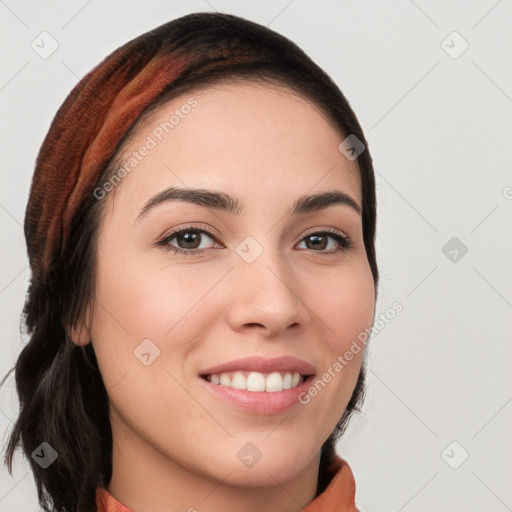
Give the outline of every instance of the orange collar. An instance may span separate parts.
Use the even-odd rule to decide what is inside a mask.
[[[326,489],[311,502],[302,512],[359,512],[355,504],[355,481],[351,469],[345,460],[336,455],[329,469],[334,475]],[[96,498],[97,512],[132,512],[132,510],[119,503],[105,488],[101,487],[97,489]]]

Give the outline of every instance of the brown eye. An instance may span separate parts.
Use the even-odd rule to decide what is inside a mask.
[[[344,251],[353,245],[347,237],[337,233],[327,231],[325,232],[317,232],[307,235],[303,240],[306,244],[306,248],[317,252],[329,254],[336,253],[340,251]],[[335,250],[326,250],[329,246],[329,238],[335,240],[334,249],[331,244],[330,248]],[[336,250],[336,243],[340,247]]]
[[[203,229],[189,227],[191,228],[183,228],[170,233],[157,243],[158,246],[162,246],[167,250],[188,255],[197,255],[212,248],[210,247],[200,247],[206,237],[214,240],[215,238],[213,234]],[[175,239],[175,244],[170,243]]]
[[[307,245],[309,249],[324,249],[327,247],[328,243],[328,237],[324,235],[320,235],[314,234],[313,235],[309,235],[305,238],[306,242],[306,247]],[[308,245],[308,240],[310,242]]]
[[[197,249],[200,244],[202,235],[197,231],[183,231],[172,237],[175,238],[180,246],[180,248],[189,249]]]

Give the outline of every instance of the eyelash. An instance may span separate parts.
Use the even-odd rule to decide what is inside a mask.
[[[215,249],[184,249],[175,247],[170,245],[169,242],[177,236],[184,233],[197,232],[206,234],[216,241],[217,236],[207,229],[192,226],[186,226],[170,233],[154,244],[159,247],[163,247],[167,251],[171,251],[176,254],[182,254],[186,256],[199,256],[203,253]],[[341,247],[340,249],[328,251],[316,251],[309,249],[314,257],[320,257],[333,255],[341,252],[345,252],[353,247],[352,241],[347,237],[332,229],[326,228],[321,231],[316,231],[306,234],[300,242],[301,242],[306,238],[313,235],[329,235],[338,242]]]

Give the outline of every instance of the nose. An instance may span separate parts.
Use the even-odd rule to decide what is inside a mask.
[[[301,296],[300,286],[293,271],[293,267],[276,252],[265,250],[254,262],[248,263],[241,258],[235,262],[236,268],[230,273],[229,300],[231,304],[228,319],[231,328],[235,331],[251,329],[258,329],[265,332],[266,337],[278,336],[288,329],[297,328],[304,325],[309,315],[308,310]]]

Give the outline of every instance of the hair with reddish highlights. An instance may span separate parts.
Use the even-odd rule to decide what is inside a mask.
[[[221,82],[259,82],[283,86],[311,101],[338,128],[341,139],[354,134],[366,147],[356,160],[361,177],[363,239],[374,282],[376,300],[379,274],[375,255],[376,205],[375,178],[368,145],[356,116],[345,97],[331,78],[289,39],[261,25],[233,15],[217,13],[195,13],[173,20],[130,41],[111,53],[74,87],[56,114],[38,155],[26,211],[24,229],[31,272],[31,278],[23,313],[29,340],[3,382],[13,370],[21,409],[7,443],[5,461],[11,473],[14,451],[20,445],[31,466],[41,506],[48,511],[95,512],[95,493],[98,486],[108,486],[112,472],[112,439],[107,394],[91,343],[79,347],[69,339],[70,328],[86,325],[94,303],[97,254],[97,236],[105,202],[96,200],[93,191],[109,181],[118,167],[120,153],[148,115],[175,97]],[[344,431],[353,412],[360,409],[364,398],[366,366],[363,362],[351,399],[336,427],[322,446],[317,495],[325,489],[331,477],[328,468],[335,453],[335,444]],[[45,440],[59,455],[54,463],[43,470],[30,455]]]

